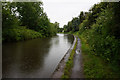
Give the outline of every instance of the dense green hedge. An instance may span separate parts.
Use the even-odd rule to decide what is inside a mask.
[[[114,18],[114,12],[112,12],[112,10],[107,9],[103,11],[96,20],[96,23],[93,23],[91,27],[91,29],[86,29],[85,26],[86,28],[86,24],[87,20],[84,20],[82,24],[80,26],[80,33],[78,34],[83,34],[85,39],[86,39],[88,44],[93,48],[91,49],[95,52],[93,54],[101,57],[105,60],[107,60],[107,61],[112,63],[117,62],[118,64],[120,60],[119,55],[120,57],[119,51],[120,53],[119,45],[120,47],[120,39],[118,39],[115,37],[113,32],[112,32],[115,28],[116,27],[115,23],[116,25]]]
[[[24,28],[15,28],[13,29],[8,29],[3,31],[3,38],[2,38],[4,43],[4,41],[18,41],[30,39],[39,38],[43,36],[40,34],[40,33],[33,30],[28,29]]]

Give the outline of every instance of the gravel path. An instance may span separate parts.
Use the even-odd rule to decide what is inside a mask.
[[[72,70],[71,74],[71,78],[84,78],[83,71],[83,66],[82,59],[81,46],[81,42],[79,38],[77,38],[78,41],[76,49],[76,52],[74,56],[74,61]]]

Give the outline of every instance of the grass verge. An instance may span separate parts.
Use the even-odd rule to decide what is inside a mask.
[[[71,68],[72,70],[73,64],[73,60],[75,52],[77,45],[77,39],[76,37],[76,42],[72,51],[70,54],[70,56],[67,62],[66,61],[66,65],[64,69],[64,75],[63,73],[62,78],[70,78]]]
[[[79,35],[77,34],[81,40],[82,48],[81,46],[83,59],[84,68],[84,72],[85,78],[119,78],[120,76],[119,71],[116,72],[116,68],[117,69],[115,66],[114,64],[114,66],[109,63],[105,62],[103,59],[98,56],[93,55],[91,54],[95,52],[91,51],[91,47],[89,45],[83,35]]]
[[[120,70],[119,65],[113,65],[113,63],[109,63],[104,60],[100,57],[92,54],[95,52],[93,52],[91,47],[89,45],[86,39],[85,40],[85,36],[83,33],[81,36],[79,32],[76,32],[72,33],[74,32],[70,32],[66,34],[73,34],[77,36],[81,39],[81,43],[82,45],[81,47],[83,59],[83,63],[84,67],[83,65],[84,71],[83,69],[85,77],[86,78],[113,78],[111,79],[116,78],[120,78]],[[69,64],[68,67],[65,68],[65,72],[63,76],[61,77],[64,78],[69,78],[70,74],[70,68],[69,70],[70,63],[72,67],[73,66],[72,62],[68,62],[68,63],[65,64]]]

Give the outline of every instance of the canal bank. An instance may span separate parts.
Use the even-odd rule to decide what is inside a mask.
[[[83,67],[83,61],[81,47],[81,42],[79,37],[78,36],[74,36],[75,40],[74,38],[74,42],[70,49],[68,51],[62,59],[58,65],[56,69],[52,75],[51,77],[54,78],[84,78]]]
[[[73,61],[73,66],[71,70],[71,73],[70,78],[84,78],[83,67],[83,60],[81,48],[81,41],[79,37],[77,37],[77,44],[74,56]]]
[[[64,76],[64,72],[66,64],[66,63],[68,60],[71,54],[71,53],[75,46],[77,40],[75,35],[74,37],[74,41],[73,44],[64,56],[61,60],[53,73],[51,77],[54,78],[61,78],[62,76],[63,74]]]

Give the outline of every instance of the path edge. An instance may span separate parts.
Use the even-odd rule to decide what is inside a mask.
[[[72,35],[74,36],[74,40],[73,43],[64,56],[60,61],[57,66],[53,73],[52,72],[51,78],[62,78],[60,77],[64,74],[64,70],[66,63],[67,62],[70,55],[75,45],[76,41],[77,41],[76,36]]]

